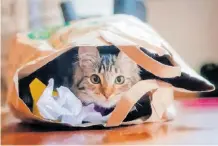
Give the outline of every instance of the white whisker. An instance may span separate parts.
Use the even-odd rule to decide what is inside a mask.
[[[142,107],[143,107],[141,104],[137,103],[135,104],[137,104]]]

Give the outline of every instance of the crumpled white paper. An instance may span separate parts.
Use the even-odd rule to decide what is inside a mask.
[[[109,115],[106,116],[102,116],[101,113],[95,111],[94,108],[94,104],[90,104],[86,106],[83,106],[82,103],[68,88],[61,86],[57,88],[58,96],[56,97],[52,96],[53,89],[54,85],[54,79],[50,79],[48,85],[40,97],[37,103],[38,109],[42,117],[46,119],[53,120],[58,120],[62,123],[66,123],[71,125],[75,125],[82,124],[83,121],[95,123],[102,123],[106,122],[109,116]]]

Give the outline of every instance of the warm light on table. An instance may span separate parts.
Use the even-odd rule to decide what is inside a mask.
[[[27,125],[19,123],[11,116],[7,114],[2,115],[2,121],[8,123],[2,126],[2,144],[17,144],[21,145],[26,144],[30,145],[33,144],[41,144],[39,145],[48,144],[115,144],[218,144],[218,139],[216,138],[218,131],[218,98],[205,98],[201,99],[195,98],[186,99],[188,98],[177,101],[176,100],[176,104],[178,109],[178,114],[175,120],[170,122],[162,123],[154,123],[115,128],[102,130],[98,129],[89,128],[88,130],[78,129],[72,129],[64,127],[54,127],[50,125],[43,126],[37,125]]]

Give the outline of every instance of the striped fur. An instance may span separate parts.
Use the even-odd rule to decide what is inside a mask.
[[[121,96],[127,91],[137,82],[140,80],[139,71],[140,71],[136,63],[135,63],[122,52],[119,53],[118,56],[114,55],[100,55],[97,48],[92,47],[79,47],[78,60],[74,65],[73,84],[72,89],[76,96],[80,98],[85,104],[94,103],[105,108],[109,108],[115,105],[119,101]],[[95,85],[90,78],[93,74],[97,75],[100,79],[101,82]],[[115,81],[118,76],[124,76],[124,83],[118,85]]]

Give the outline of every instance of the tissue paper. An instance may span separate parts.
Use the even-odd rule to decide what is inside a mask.
[[[95,111],[94,106],[95,108],[94,104],[90,104],[86,106],[83,106],[81,101],[66,87],[62,86],[56,89],[58,93],[58,96],[53,96],[54,80],[55,79],[50,79],[48,85],[43,92],[39,99],[37,103],[36,103],[40,114],[44,119],[58,121],[62,123],[66,123],[71,125],[75,125],[82,124],[82,122],[91,122],[100,123],[106,121],[108,116],[102,116],[100,112]]]

